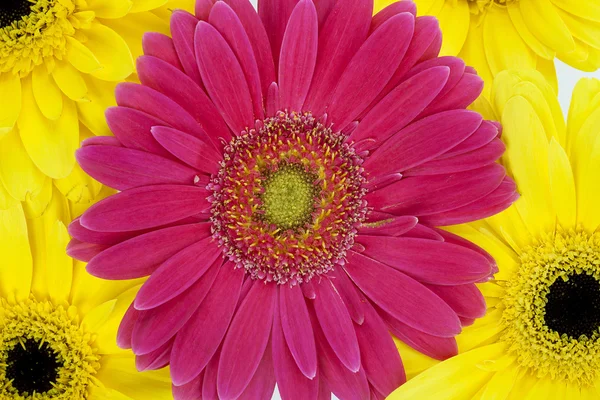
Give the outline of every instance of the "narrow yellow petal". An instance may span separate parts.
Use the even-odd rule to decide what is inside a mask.
[[[18,204],[6,210],[0,210],[0,252],[3,256],[3,260],[0,264],[0,295],[4,298],[11,302],[22,301],[28,298],[30,290],[32,277],[32,258],[30,249],[25,216],[21,205]]]
[[[46,178],[42,186],[41,190],[37,193],[29,193],[23,203],[24,210],[28,218],[35,218],[40,216],[45,213],[52,198],[53,188],[52,179]]]
[[[409,380],[426,370],[439,363],[439,361],[423,354],[394,337],[393,338],[396,346],[400,354],[404,367],[406,376]]]
[[[549,148],[549,161],[550,187],[552,196],[552,200],[558,221],[563,228],[575,228],[577,216],[577,206],[575,184],[570,162],[566,153],[562,146],[553,138],[550,143]]]
[[[585,122],[592,112],[600,106],[600,80],[588,78],[585,78],[578,81],[573,91],[568,115],[567,142],[567,148],[568,154],[572,154],[572,148],[581,129]]]
[[[131,10],[132,4],[132,0],[86,0],[87,5],[81,9],[93,11],[98,18],[120,18],[124,16]]]
[[[593,1],[567,0],[551,0],[555,5],[565,11],[577,16],[595,21],[600,21],[600,3]]]
[[[443,40],[440,55],[444,56],[446,55],[455,56],[459,54],[465,42],[469,30],[470,20],[470,13],[468,3],[464,1],[460,1],[454,2],[450,1],[446,1],[443,6],[439,14],[437,15],[443,35]]]
[[[55,120],[59,118],[63,109],[63,96],[61,91],[51,77],[44,65],[42,65],[35,68],[32,73],[32,88],[34,97],[38,107],[44,117],[50,120]]]
[[[113,30],[97,22],[93,22],[90,29],[86,31],[87,40],[86,47],[91,50],[94,55],[101,65],[101,69],[91,73],[91,75],[99,79],[111,81],[122,81],[134,71],[134,64],[132,55],[127,44],[124,39]]]
[[[70,36],[66,36],[67,48],[66,59],[77,69],[83,73],[90,73],[99,70],[101,66],[100,62],[95,56],[90,49],[89,49],[76,39]]]
[[[570,52],[576,47],[569,29],[558,13],[556,9],[549,0],[521,0],[519,3],[521,11],[528,25],[529,30],[536,36],[538,40],[550,48],[558,52]]]
[[[555,60],[551,59],[549,60],[538,56],[537,60],[536,69],[541,73],[542,73],[553,90],[556,95],[558,92],[558,79],[556,71]]]
[[[90,388],[90,395],[89,399],[92,400],[132,400],[132,398],[121,393],[113,389],[98,386],[94,386]]]
[[[108,127],[105,117],[105,110],[109,107],[116,106],[114,92],[117,82],[108,82],[86,76],[85,80],[88,90],[87,97],[90,102],[77,102],[77,108],[80,120],[94,135],[112,136],[112,133]]]
[[[524,396],[524,400],[542,400],[555,398],[556,399],[566,398],[561,396],[561,392],[565,393],[566,389],[566,382],[559,380],[557,381],[547,378],[543,379],[538,379],[538,382],[534,385],[526,396]],[[573,400],[570,397],[569,400]]]
[[[72,100],[80,100],[84,98],[87,92],[87,87],[79,71],[73,67],[70,63],[64,62],[57,62],[53,71],[52,75],[56,83],[63,93]]]
[[[528,372],[521,370],[519,376],[514,383],[513,388],[507,400],[523,400],[524,397],[529,394],[533,387],[538,381],[537,377]]]
[[[590,142],[595,142],[591,148],[591,152],[577,153],[576,158],[576,176],[577,198],[577,222],[581,224],[590,231],[595,231],[600,225],[600,207],[598,207],[598,199],[600,195],[600,162],[600,146],[599,125],[592,125],[595,123],[600,123],[600,108],[588,121],[582,129],[582,132],[589,132],[589,135],[583,134],[589,137]]]
[[[510,366],[496,373],[493,378],[489,382],[480,400],[506,400],[511,391],[519,373],[519,369],[513,366]]]
[[[483,38],[483,25],[475,18],[471,18],[469,25],[469,31],[461,51],[458,56],[464,59],[467,65],[473,66],[484,81],[485,85],[484,92],[484,96],[489,96],[493,79],[493,75],[486,57]]]
[[[566,24],[574,37],[591,46],[596,48],[600,48],[600,22],[596,22],[580,17],[576,16],[558,9],[558,12],[560,16]]]
[[[117,301],[116,299],[112,299],[94,308],[86,313],[82,321],[81,326],[88,332],[96,333],[106,322],[110,317],[110,316],[113,311]]]
[[[133,5],[130,12],[133,13],[137,13],[145,11],[149,11],[160,7],[168,3],[169,0],[133,0]]]
[[[18,75],[10,73],[0,73],[0,93],[2,94],[0,97],[0,139],[10,131],[12,130],[17,120],[21,110],[21,83]]]
[[[14,198],[8,193],[4,187],[2,182],[0,178],[0,209],[5,210],[17,204],[18,200]]]
[[[529,30],[528,23],[524,18],[519,6],[517,2],[507,3],[507,10],[513,24],[524,41],[538,56],[548,59],[554,59],[556,51],[547,46],[539,41],[533,33]]]
[[[471,350],[498,342],[498,340],[504,331],[504,327],[501,321],[501,316],[502,310],[495,308],[491,308],[485,316],[479,319],[472,325],[464,328],[463,332],[456,338],[460,354]]]
[[[116,344],[116,338],[119,326],[125,313],[134,300],[137,293],[142,285],[138,285],[126,291],[117,297],[116,302],[111,313],[104,323],[96,331],[97,336],[96,343],[100,354],[116,354],[123,351]]]

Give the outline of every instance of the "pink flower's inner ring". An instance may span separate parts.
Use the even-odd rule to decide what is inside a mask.
[[[362,160],[344,140],[344,136],[319,123],[309,112],[304,114],[280,112],[275,117],[266,119],[260,128],[246,131],[227,145],[219,173],[212,179],[209,189],[213,190],[212,218],[214,234],[230,259],[239,267],[243,267],[254,278],[281,283],[295,284],[309,281],[312,277],[328,272],[337,264],[341,264],[348,249],[353,245],[357,227],[365,218],[366,202],[363,198],[366,191]]]

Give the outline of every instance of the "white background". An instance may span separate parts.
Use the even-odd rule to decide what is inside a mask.
[[[558,76],[559,88],[559,101],[566,116],[569,108],[572,91],[578,80],[584,77],[592,77],[600,79],[600,71],[593,73],[585,73],[577,70],[557,60],[556,67]],[[274,400],[279,400],[281,399],[278,392],[276,391],[273,397]],[[255,7],[256,7],[257,0],[250,0]]]

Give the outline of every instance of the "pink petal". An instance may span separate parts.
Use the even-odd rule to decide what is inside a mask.
[[[204,379],[202,389],[202,399],[218,399],[217,388],[217,378],[220,355],[221,349],[219,348],[207,366],[204,372]]]
[[[119,190],[124,190],[141,186],[164,184],[192,184],[196,175],[194,170],[179,163],[148,152],[120,147],[112,146],[86,146],[76,151],[76,159],[83,170],[106,185]]]
[[[308,299],[314,300],[316,297],[316,291],[315,286],[313,282],[305,282],[300,286],[301,288],[304,296]]]
[[[375,98],[385,86],[400,63],[410,43],[414,27],[414,16],[408,13],[404,13],[392,17],[367,39],[354,56],[339,80],[328,109],[328,113],[337,131],[342,129],[356,118]]]
[[[173,385],[172,389],[174,400],[195,400],[202,399],[202,390],[204,377],[204,373],[202,373],[190,382],[184,385],[179,386]]]
[[[483,79],[475,74],[465,73],[455,87],[443,96],[441,96],[428,107],[421,116],[423,117],[437,113],[445,110],[460,109],[466,108],[474,102],[479,96],[483,90],[484,84]]]
[[[257,63],[250,40],[240,20],[234,11],[225,2],[217,2],[210,13],[209,22],[223,37],[236,55],[244,74],[249,90],[252,101],[255,119],[264,119],[262,93],[260,77]]]
[[[163,263],[150,277],[142,286],[136,297],[135,304],[136,309],[141,310],[145,310],[155,308],[174,298],[186,290],[192,285],[210,268],[219,268],[224,260],[218,258],[223,252],[210,236],[182,250]]]
[[[312,111],[313,115],[322,115],[339,80],[347,65],[366,39],[371,21],[373,6],[372,0],[347,0],[337,2],[332,9],[319,34],[319,51],[313,81],[305,102],[303,109]]]
[[[296,285],[291,287],[282,287],[279,291],[279,306],[281,318],[281,323],[288,347],[301,372],[310,379],[314,378],[316,374],[317,364],[317,358],[313,332],[307,308],[304,297],[299,286]]]
[[[281,109],[280,104],[279,86],[274,82],[269,86],[266,104],[266,112],[267,116],[273,116]]]
[[[365,370],[369,382],[380,392],[387,396],[394,390],[406,381],[406,377],[401,359],[397,348],[385,324],[372,306],[367,303],[364,307],[365,311],[365,320],[363,324],[355,327],[360,348],[362,361],[362,365]]]
[[[226,262],[220,269],[219,274],[213,286],[204,300],[184,327],[178,332],[171,357],[171,377],[174,383],[178,385],[187,383],[200,373],[209,363],[220,345],[233,317],[234,310],[239,298],[244,276],[244,270],[235,268],[232,263]]]
[[[207,23],[201,21],[197,27],[195,37],[195,49],[200,73],[209,95],[230,128],[235,134],[239,134],[254,123],[254,117],[250,92],[242,69],[233,52],[225,40],[217,30]]]
[[[372,222],[365,222],[358,228],[359,234],[359,239],[362,235],[379,236],[399,236],[414,228],[418,222],[417,218],[413,216],[391,216],[388,218]]]
[[[170,21],[170,28],[173,39],[174,46],[177,52],[180,61],[186,74],[199,86],[202,87],[202,80],[197,66],[196,57],[194,50],[194,33],[199,20],[187,12],[182,10],[176,10],[172,15]]]
[[[76,239],[72,239],[67,246],[66,251],[69,256],[76,259],[81,261],[88,262],[91,260],[103,251],[109,247],[107,245],[95,244],[82,242]]]
[[[322,27],[336,3],[338,0],[318,0],[315,5],[316,7],[319,19],[319,27]]]
[[[331,400],[332,396],[332,394],[330,390],[327,386],[327,385],[322,378],[319,378],[319,384],[318,391],[319,391],[317,399],[320,400]]]
[[[148,32],[143,35],[142,44],[144,54],[150,56],[156,57],[168,63],[179,70],[183,70],[183,69],[173,43],[173,40],[169,37],[160,33],[154,32]]]
[[[445,337],[450,337],[460,333],[461,329],[459,319],[453,310],[440,298],[420,283],[399,271],[385,265],[363,255],[350,251],[347,256],[348,262],[344,267],[351,278],[364,293],[382,309],[401,321],[414,328],[430,334]],[[403,301],[398,302],[398,293],[402,293]]]
[[[463,238],[459,236],[439,228],[434,228],[437,233],[442,237],[445,242],[461,246],[478,253],[485,257],[493,268],[497,268],[496,262],[494,258],[487,252],[482,248],[478,246],[472,242]]]
[[[283,400],[301,399],[312,400],[317,400],[318,384],[319,380],[317,375],[312,379],[307,378],[305,374],[300,371],[297,364],[288,347],[281,324],[280,312],[276,309],[274,317],[272,335],[272,347],[274,370],[280,395]],[[314,342],[314,334],[311,326],[310,337]]]
[[[206,199],[210,193],[203,188],[180,185],[154,185],[154,186],[134,188],[111,196],[95,204],[87,210],[81,218],[81,224],[88,229],[109,232],[124,232],[156,227],[174,222],[201,212],[211,205]]]
[[[195,17],[199,19],[200,20],[207,21],[210,13],[210,11],[215,3],[215,0],[196,0],[195,7]]]
[[[318,40],[318,19],[316,10],[312,0],[301,0],[291,14],[282,42],[279,70],[279,83],[281,108],[289,110],[301,111],[311,83],[316,63]]]
[[[438,241],[401,237],[379,236],[362,236],[357,236],[357,241],[365,247],[364,255],[390,266],[404,273],[421,282],[442,285],[460,285],[477,282],[489,276],[491,272],[492,266],[488,259],[479,253],[458,245]]]
[[[220,156],[215,150],[212,145],[197,138],[175,129],[160,126],[151,128],[152,136],[168,151],[180,160],[202,172],[213,174],[217,173],[219,169]]]
[[[273,395],[276,383],[273,367],[273,359],[270,345],[267,345],[263,357],[259,364],[256,372],[248,385],[242,394],[236,399],[241,400],[269,399],[273,398]]]
[[[270,336],[277,293],[277,285],[273,283],[268,283],[258,280],[254,284],[238,310],[231,324],[228,332],[224,340],[220,359],[217,383],[219,397],[224,400],[235,399],[242,394],[256,371],[263,356]]]
[[[87,271],[93,275],[105,279],[133,279],[149,275],[157,269],[161,263],[165,261],[182,249],[211,235],[209,222],[170,227],[158,230],[135,237],[109,248],[95,257],[87,266]]]
[[[165,95],[182,107],[201,125],[204,134],[209,136],[215,148],[220,149],[222,145],[221,141],[229,142],[232,137],[231,132],[215,106],[202,89],[192,80],[187,75],[154,57],[143,56],[137,59],[137,70],[141,83]],[[189,133],[197,134],[198,130]],[[205,139],[202,134],[199,139]]]
[[[270,42],[275,64],[276,65],[280,64],[279,59],[282,46],[282,43],[288,22],[294,8],[298,2],[298,0],[261,0],[258,5],[258,11],[263,24],[265,28]]]
[[[386,22],[392,17],[398,14],[406,12],[411,14],[416,17],[416,5],[411,1],[399,1],[391,4],[383,9],[374,16],[372,20],[369,34],[371,34],[378,28]]]
[[[352,140],[359,141],[372,137],[379,145],[413,121],[437,95],[447,82],[449,70],[447,67],[435,67],[424,71],[400,84],[373,108],[362,120],[357,128],[350,137]]]
[[[141,311],[132,333],[132,350],[137,355],[141,355],[149,353],[157,349],[174,337],[186,324],[210,291],[218,271],[217,267],[208,271],[188,289],[183,293],[166,303],[154,309]]]
[[[444,242],[444,239],[437,231],[422,224],[417,224],[414,228],[407,232],[401,235],[404,237],[408,237],[425,239],[432,240],[440,241]]]
[[[141,372],[149,370],[155,370],[160,369],[164,367],[169,364],[169,359],[173,344],[173,341],[171,340],[156,350],[150,353],[142,355],[136,356],[135,361],[136,365],[136,369]]]
[[[474,134],[438,158],[440,159],[453,157],[464,154],[483,147],[494,139],[500,136],[500,130],[495,122],[484,120],[481,125]]]
[[[343,269],[339,268],[335,268],[330,274],[333,279],[331,281],[337,291],[342,299],[353,321],[357,324],[362,324],[364,320],[363,304],[366,300],[358,290],[354,284],[347,275]]]
[[[113,146],[122,147],[121,143],[116,137],[112,136],[92,136],[92,137],[85,139],[81,144],[82,147],[97,145]]]
[[[483,296],[475,284],[467,284],[469,285],[451,286],[446,286],[428,285],[426,286],[441,298],[460,316],[465,318],[474,319],[483,317],[486,312],[486,303]]]
[[[141,313],[134,308],[133,301],[128,308],[121,321],[117,333],[116,342],[119,347],[123,349],[131,349],[132,338],[133,330],[138,319]]]
[[[357,372],[360,368],[360,352],[353,324],[347,309],[342,299],[329,279],[325,279],[315,285],[316,295],[314,302],[315,313],[324,334],[328,342],[335,353],[344,366],[353,372]]]
[[[433,115],[411,124],[390,138],[367,158],[364,163],[365,168],[373,171],[377,171],[377,175],[383,175],[394,172],[403,172],[408,169],[426,162],[444,153],[458,144],[474,133],[481,124],[482,118],[480,114],[466,110],[454,110]]]
[[[439,98],[443,98],[448,93],[453,90],[462,78],[465,72],[465,64],[463,60],[457,57],[446,56],[442,57],[436,57],[422,62],[413,67],[407,74],[405,78],[411,77],[427,69],[438,66],[445,66],[451,69],[448,80],[445,87],[439,94]]]

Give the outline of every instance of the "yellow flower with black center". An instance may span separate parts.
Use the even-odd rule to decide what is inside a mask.
[[[74,153],[83,139],[93,135],[107,135],[111,133],[104,119],[104,109],[115,104],[113,92],[116,84],[125,79],[132,79],[135,58],[142,54],[142,36],[147,30],[169,34],[169,17],[173,8],[193,9],[194,0],[1,0],[0,5],[0,183],[12,198],[22,201],[38,196],[50,186],[49,179],[59,180],[60,190],[72,200],[90,200],[93,196],[86,185],[90,182],[75,165]]]
[[[494,280],[479,285],[488,305],[487,315],[464,330],[457,340],[461,354],[436,365],[393,393],[390,399],[469,399],[490,400],[553,399],[590,400],[600,398],[600,208],[597,203],[600,192],[600,80],[582,79],[575,89],[566,125],[553,90],[540,73],[531,71],[504,71],[494,80],[490,106],[483,111],[490,118],[498,117],[504,127],[502,138],[507,148],[502,162],[518,184],[522,196],[513,206],[502,213],[482,221],[448,228],[452,232],[480,245],[496,258],[499,270]]]

